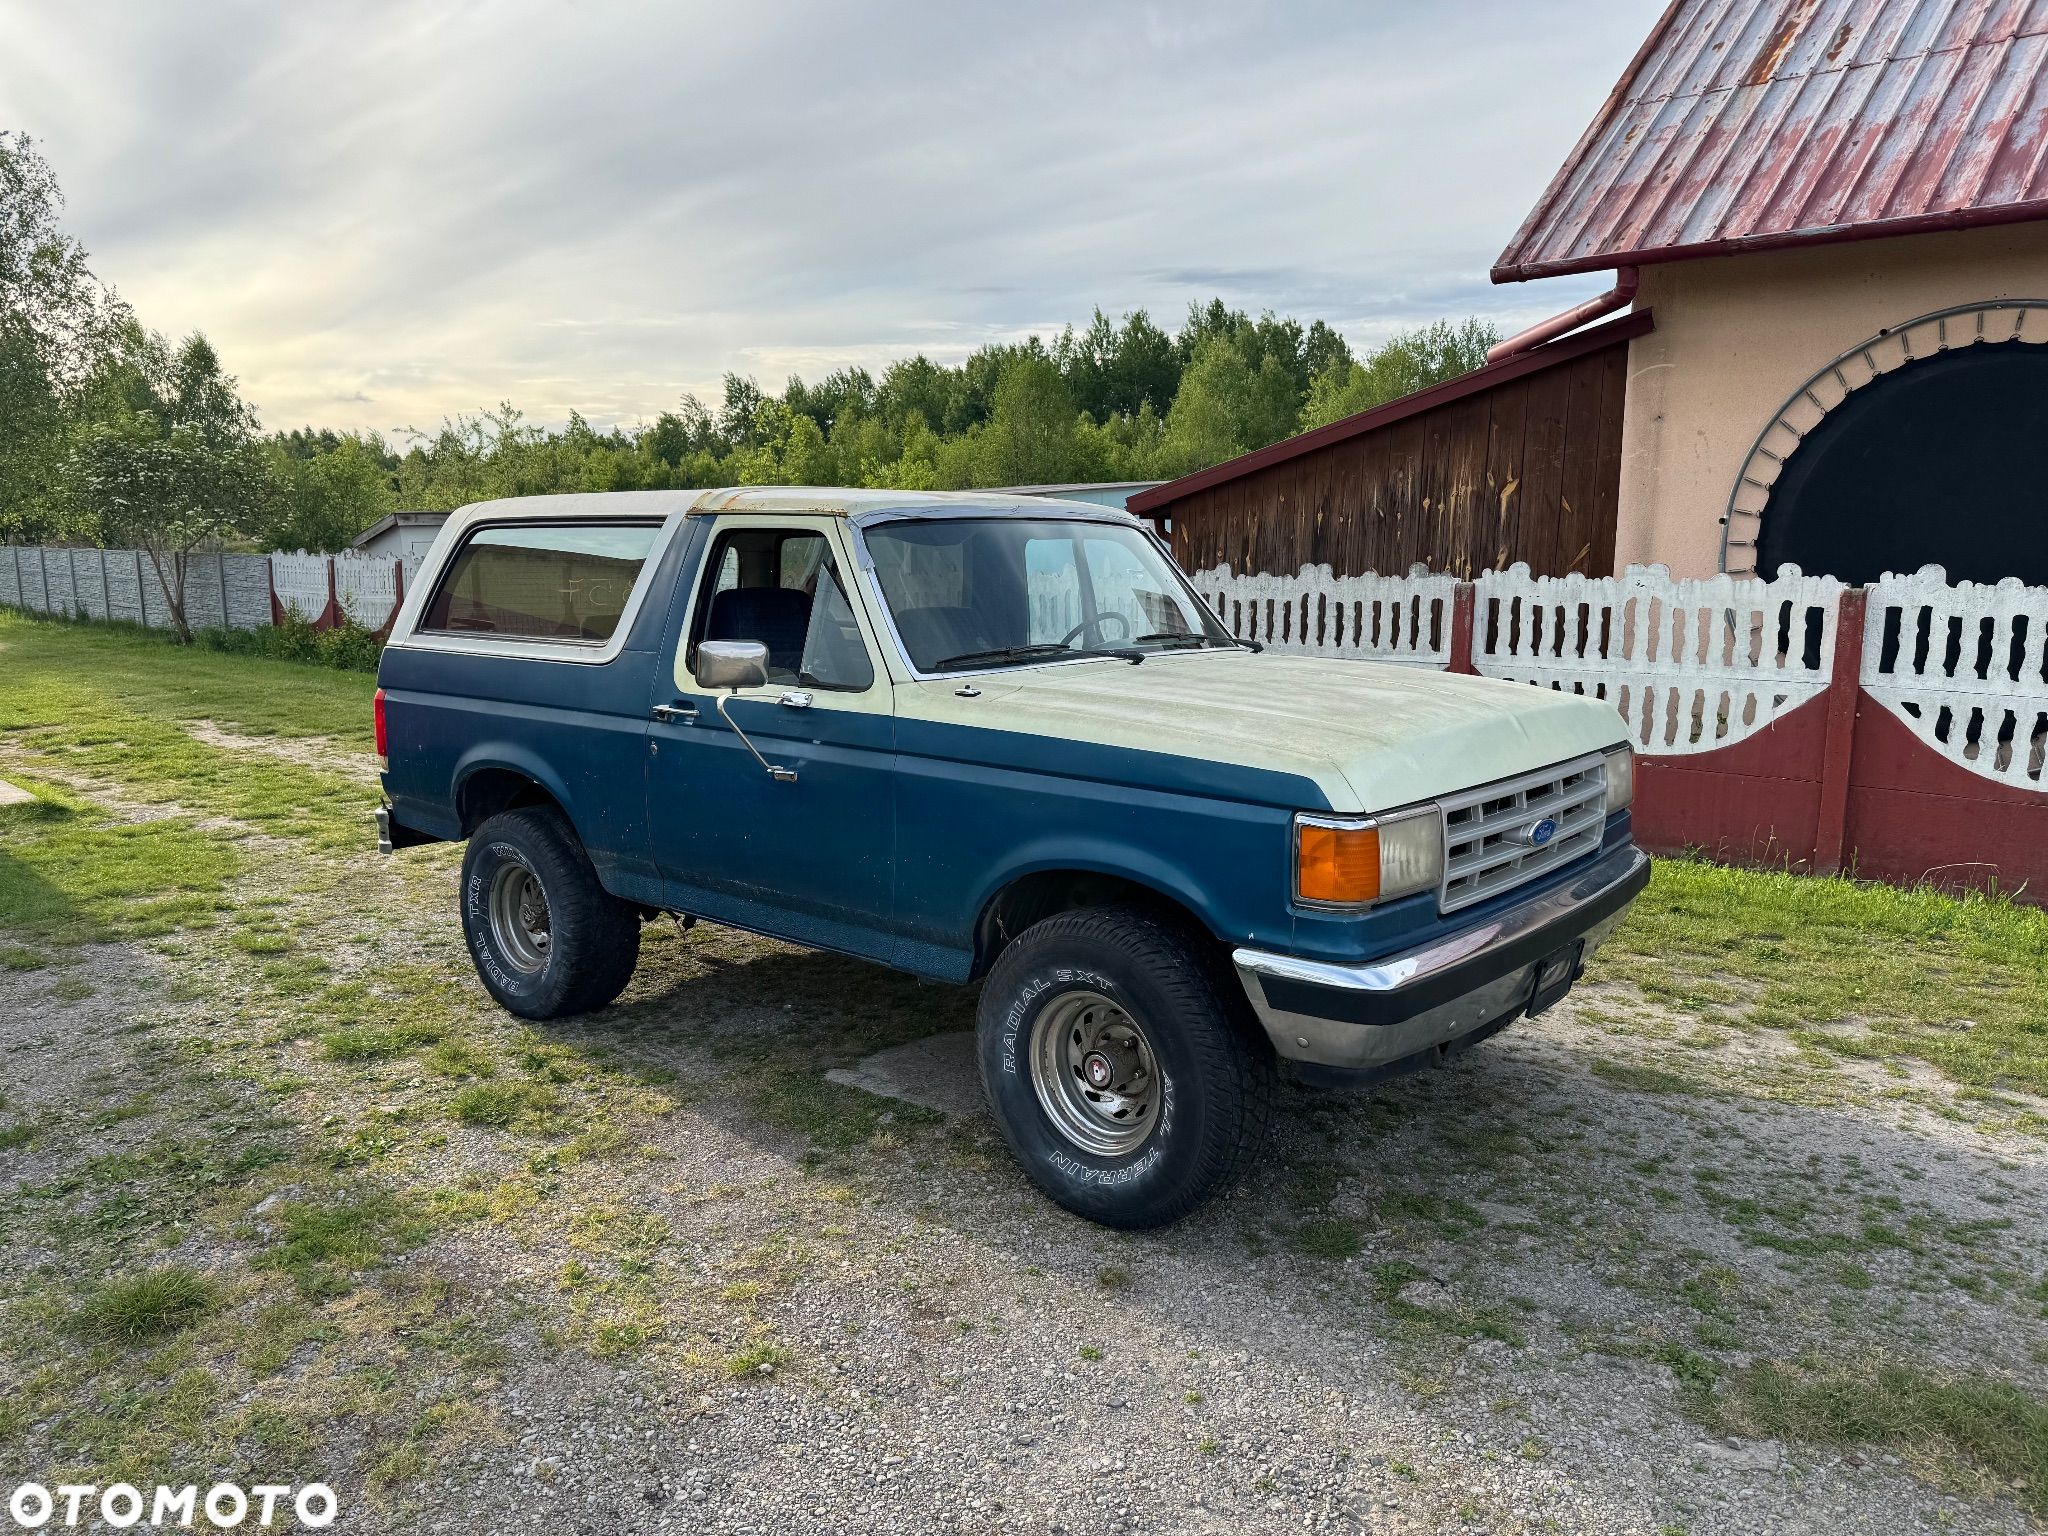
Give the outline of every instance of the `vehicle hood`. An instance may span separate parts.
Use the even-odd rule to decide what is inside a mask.
[[[926,719],[1198,759],[1307,777],[1319,784],[1331,810],[1376,812],[1468,788],[1606,748],[1625,739],[1625,726],[1612,704],[1531,686],[1388,664],[1234,651],[1154,654],[1141,664],[1096,660],[914,684],[899,692],[899,713]],[[977,697],[960,697],[964,684],[980,690]]]

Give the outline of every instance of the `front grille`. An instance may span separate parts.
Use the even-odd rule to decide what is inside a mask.
[[[1599,848],[1605,819],[1604,757],[1595,755],[1441,798],[1445,831],[1445,871],[1439,906],[1447,912],[1496,896]],[[1558,824],[1555,835],[1539,848],[1527,841],[1528,830],[1547,818]]]

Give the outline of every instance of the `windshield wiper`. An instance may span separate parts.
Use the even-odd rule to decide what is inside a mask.
[[[1206,648],[1212,643],[1208,637],[1196,633],[1184,631],[1164,631],[1149,633],[1135,637],[1131,644],[1158,643],[1162,649]]]
[[[934,664],[933,670],[945,670],[982,662],[1024,661],[1060,657],[1095,657],[1125,660],[1135,665],[1144,661],[1144,652],[1129,648],[1079,648],[1053,643],[1040,643],[1002,647],[964,653],[945,658]]]

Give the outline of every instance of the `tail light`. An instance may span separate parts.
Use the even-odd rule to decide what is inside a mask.
[[[387,721],[386,716],[386,693],[381,687],[375,691],[373,711],[375,748],[377,756],[388,765]]]

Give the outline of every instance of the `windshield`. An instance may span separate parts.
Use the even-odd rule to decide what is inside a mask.
[[[1082,521],[1008,518],[911,520],[869,526],[864,533],[886,603],[914,667],[925,673],[1055,661],[1065,655],[1112,654],[1134,659],[1165,650],[1236,646],[1236,642],[1201,607],[1174,566],[1146,534],[1130,526]]]

